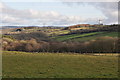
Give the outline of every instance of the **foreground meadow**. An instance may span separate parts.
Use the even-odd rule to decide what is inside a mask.
[[[118,76],[118,56],[114,55],[101,55],[103,56],[98,55],[94,55],[78,54],[69,54],[61,53],[57,54],[53,53],[28,53],[24,52],[8,51],[3,51],[3,78],[117,78]]]

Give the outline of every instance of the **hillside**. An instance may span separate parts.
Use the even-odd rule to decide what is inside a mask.
[[[67,27],[23,27],[19,28],[5,29],[3,30],[2,39],[1,44],[2,42],[2,51],[3,49],[2,58],[3,63],[2,66],[3,66],[2,71],[2,77],[5,78],[116,78],[117,80],[119,71],[118,70],[118,59],[120,50],[118,49],[119,43],[119,38],[117,30],[117,26],[109,25],[111,26],[105,26],[101,25],[103,26],[92,27],[94,26],[89,27],[85,27],[75,28],[70,29]]]
[[[105,36],[114,37],[118,37],[118,34],[120,33],[116,32],[91,32],[91,33],[77,34],[73,34],[61,36],[54,37],[52,38],[58,41],[83,41],[81,42],[89,41],[95,39],[99,37]]]
[[[67,52],[84,53],[96,53],[105,52],[112,53],[119,52],[119,49],[117,49],[118,43],[119,38],[118,33],[117,31],[118,27],[117,25],[113,25],[105,26],[107,25],[104,25],[95,27],[91,26],[90,28],[81,27],[76,30],[71,30],[65,27],[66,28],[60,27],[28,27],[14,28],[14,30],[10,31],[9,31],[5,34],[3,34],[3,50],[18,51],[36,52]],[[110,47],[107,47],[108,46]]]

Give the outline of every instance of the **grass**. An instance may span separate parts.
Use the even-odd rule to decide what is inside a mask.
[[[120,34],[120,32],[111,32],[109,33],[104,34],[101,36],[106,36],[115,37],[119,37],[118,34]]]
[[[53,34],[58,35],[63,34],[67,34],[71,31],[67,30],[59,30],[55,31],[55,30],[47,34],[51,35],[55,35]]]
[[[94,33],[90,33],[78,34],[74,34],[61,36],[56,37],[55,39],[59,41],[63,41],[72,39],[76,38],[87,37],[85,36],[90,36],[98,34],[101,34],[105,32],[92,32]]]
[[[92,55],[78,54],[67,54],[63,53],[59,54],[49,53],[38,53],[40,54],[34,53],[21,52],[11,51],[3,51],[3,78],[117,78],[118,76],[118,57],[116,56],[96,56]]]
[[[72,34],[70,35],[58,36],[54,38],[58,41],[70,41],[68,40],[73,41],[83,41],[81,42],[88,41],[94,39],[98,38],[96,37],[107,36],[114,37],[118,37],[118,32],[92,32],[92,33],[78,34]]]
[[[98,37],[105,36],[114,37],[118,37],[118,32],[112,32],[108,33],[102,34],[91,36],[87,37],[75,38],[70,41],[79,41],[83,42],[95,39]]]
[[[80,27],[78,28],[74,28],[70,30],[75,30],[86,29],[96,29],[92,27]]]

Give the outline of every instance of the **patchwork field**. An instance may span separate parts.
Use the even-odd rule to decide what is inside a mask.
[[[107,36],[114,37],[118,37],[118,32],[94,32],[90,33],[78,34],[65,35],[63,36],[52,37],[56,40],[59,41],[70,41],[68,40],[73,41],[88,41],[94,39],[98,38],[96,37]]]
[[[25,52],[7,51],[3,51],[3,78],[117,78],[118,76],[118,56],[114,55],[101,55],[103,56],[96,55],[90,54],[92,55],[84,54],[68,54],[62,53],[58,54],[52,53],[31,53]]]

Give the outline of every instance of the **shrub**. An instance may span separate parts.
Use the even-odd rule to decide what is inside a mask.
[[[37,42],[37,40],[32,38],[33,39],[27,40],[21,40],[11,41],[13,40],[6,38],[8,39],[4,38],[2,42],[3,42],[3,48],[4,50],[19,51],[35,52],[68,52],[83,53],[93,53],[97,52],[102,53],[102,52],[106,53],[111,52],[109,53],[115,52],[119,52],[118,46],[119,46],[118,42],[119,44],[118,38],[106,37],[101,37],[97,38],[97,39],[82,43],[80,42],[51,42],[41,41]]]

